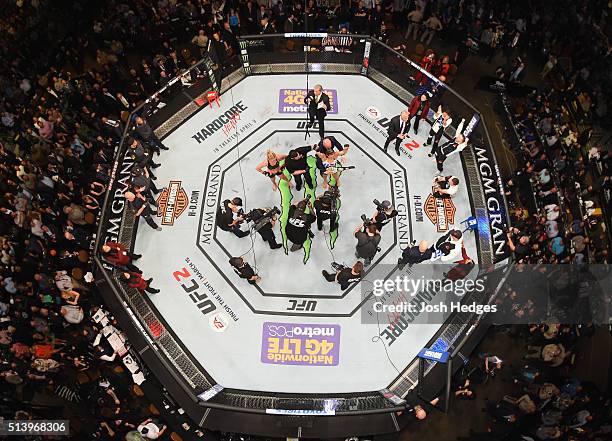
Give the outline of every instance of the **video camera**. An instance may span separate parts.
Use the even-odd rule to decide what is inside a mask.
[[[346,266],[337,262],[331,262],[331,266],[336,272],[341,271],[346,268]]]
[[[244,215],[243,219],[247,221],[253,222],[253,227],[254,231],[258,231],[262,228],[267,224],[271,222],[273,217],[281,213],[278,207],[274,206],[266,211],[262,214],[259,209],[254,209]]]
[[[363,213],[360,217],[363,223],[364,228],[366,228],[374,223],[371,218],[368,217],[364,214]]]
[[[375,205],[378,212],[382,212],[386,211],[387,208],[377,199],[374,199],[373,202],[374,206]]]

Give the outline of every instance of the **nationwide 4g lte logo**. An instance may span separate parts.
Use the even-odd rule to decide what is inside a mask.
[[[436,227],[438,232],[445,232],[449,230],[449,225],[454,224],[455,220],[456,208],[450,198],[436,198],[431,192],[424,203],[424,211],[427,217]]]
[[[170,181],[169,186],[163,189],[157,200],[158,210],[158,214],[157,216],[162,218],[161,224],[167,226],[172,226],[174,222],[186,209],[189,203],[188,195],[182,187],[182,181]]]

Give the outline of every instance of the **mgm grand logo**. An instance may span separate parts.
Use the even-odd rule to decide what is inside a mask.
[[[162,218],[161,225],[172,226],[175,220],[186,210],[189,202],[187,194],[181,186],[182,181],[170,181],[168,187],[163,189],[157,200],[158,210],[157,216]]]
[[[445,232],[449,230],[449,225],[454,224],[456,211],[454,204],[450,198],[436,198],[433,194],[429,194],[424,204],[424,211],[427,217],[436,227],[438,232]]]

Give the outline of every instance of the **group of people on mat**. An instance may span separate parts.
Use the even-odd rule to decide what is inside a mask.
[[[325,136],[324,119],[331,108],[328,94],[324,93],[321,85],[316,85],[305,97],[309,119],[307,130],[317,121],[321,141],[315,144],[291,149],[286,154],[268,150],[265,159],[256,166],[256,170],[270,179],[274,191],[306,190],[306,197],[291,205],[288,210],[286,222],[281,226],[293,252],[305,248],[307,241],[315,236],[310,227],[316,220],[318,231],[323,230],[323,222],[330,220],[329,234],[337,233],[340,202],[340,178],[343,170],[352,167],[344,165],[350,148],[348,144],[343,145],[333,136]],[[343,290],[360,280],[364,272],[380,250],[381,230],[399,214],[390,201],[375,201],[376,209],[371,217],[361,216],[362,223],[353,231],[357,242],[355,250],[356,263],[351,267],[334,263],[334,273],[323,270],[322,275],[328,282],[337,282]],[[258,208],[244,213],[242,198],[237,197],[223,201],[217,211],[216,222],[218,227],[241,238],[257,232],[272,250],[284,246],[277,242],[274,229],[281,213],[277,208]],[[461,230],[450,230],[430,246],[427,241],[415,242],[403,250],[398,262],[399,268],[438,258],[444,262],[456,262],[462,265],[462,271],[471,268],[473,263],[466,253]],[[444,131],[453,123],[450,113],[440,104],[433,114],[426,145],[433,145],[428,157],[435,157],[438,172],[442,172],[444,163],[448,157],[465,149],[469,139],[462,133],[465,120],[461,120],[453,138],[440,144]],[[382,149],[386,152],[390,143],[395,142],[395,152],[399,157],[401,144],[408,136],[412,124],[414,135],[418,133],[420,120],[428,118],[430,96],[426,93],[414,97],[407,110],[392,118],[388,127],[388,137]],[[437,198],[450,198],[456,194],[459,188],[459,177],[436,174],[432,185],[433,195]],[[256,270],[241,256],[231,258],[229,262],[237,274],[251,284],[257,284],[261,279]],[[316,197],[317,171],[322,180],[323,193]],[[240,226],[250,221],[251,227],[245,230]]]

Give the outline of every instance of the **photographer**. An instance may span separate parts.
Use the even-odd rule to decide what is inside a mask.
[[[224,200],[220,207],[218,209],[216,216],[216,224],[221,230],[230,232],[240,238],[247,236],[250,232],[241,230],[239,225],[244,219],[240,215],[234,220],[234,213],[240,213],[240,207],[242,207],[242,201],[240,197],[236,197],[231,200]]]
[[[420,263],[427,260],[431,259],[433,252],[433,246],[431,249],[428,245],[428,242],[423,240],[417,246],[415,240],[412,246],[407,248],[402,251],[402,256],[398,260],[398,264],[400,271],[407,263],[411,267],[412,265]]]
[[[330,232],[335,230],[338,228],[337,219],[339,200],[339,192],[332,190],[323,193],[323,195],[318,196],[314,203],[315,213],[316,211],[317,227],[320,232],[323,228],[323,221],[330,219]]]
[[[267,210],[263,209],[254,209],[244,216],[245,219],[254,223],[254,228],[260,235],[264,241],[268,243],[271,249],[277,249],[283,246],[277,243],[273,228],[276,222],[279,212],[278,208],[275,207]]]
[[[372,217],[371,221],[376,227],[380,231],[382,231],[383,226],[392,221],[392,219],[398,215],[398,212],[394,208],[390,201],[386,200],[379,202],[376,198],[373,202],[377,208]]]
[[[379,251],[379,245],[381,237],[377,228],[374,224],[371,224],[366,227],[363,222],[355,231],[354,234],[357,239],[356,252],[356,257],[364,259],[364,266],[369,266],[376,253]]]
[[[229,259],[230,266],[231,265],[238,276],[243,279],[247,280],[249,284],[254,285],[258,283],[261,279],[256,273],[252,267],[241,257],[233,257]]]
[[[309,236],[314,238],[314,234],[310,230],[311,225],[316,219],[315,215],[312,212],[314,209],[308,199],[304,199],[295,205],[291,205],[285,230],[288,239],[293,243],[290,249],[293,252],[300,250]],[[307,207],[310,207],[310,212],[306,213]]]
[[[352,268],[345,267],[337,264],[332,264],[337,273],[332,274],[323,269],[322,274],[328,282],[335,282],[339,283],[342,290],[346,290],[353,283],[359,282],[363,275],[363,270],[364,266],[361,261],[357,261]]]

